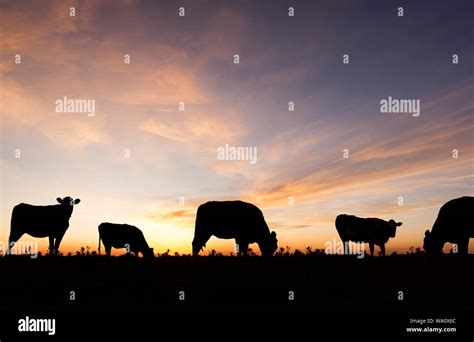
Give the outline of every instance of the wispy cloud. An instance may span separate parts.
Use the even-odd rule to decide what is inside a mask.
[[[175,4],[143,1],[54,1],[34,2],[3,1],[0,5],[0,78],[2,149],[2,228],[5,236],[12,207],[19,202],[47,204],[65,190],[84,199],[72,218],[73,239],[95,241],[97,225],[102,220],[136,221],[154,239],[189,248],[196,207],[209,200],[243,199],[259,205],[283,245],[321,244],[325,239],[336,237],[333,220],[338,213],[349,212],[363,216],[402,217],[406,226],[421,230],[433,223],[435,209],[451,198],[473,193],[474,142],[472,67],[467,62],[472,55],[468,36],[459,34],[471,26],[462,13],[441,11],[438,19],[426,12],[394,32],[394,18],[386,19],[383,5],[372,10],[334,3],[321,12],[311,2],[298,5],[298,21],[288,17],[277,5],[270,9],[264,4],[186,3],[186,18],[178,18]],[[379,100],[389,95],[421,98],[421,117],[385,115],[379,112]],[[62,114],[54,112],[54,101],[63,97],[96,99],[96,116]],[[217,160],[217,148],[226,144],[258,148],[258,163]],[[416,233],[409,229],[399,237],[401,247]],[[453,66],[448,57],[456,50],[461,56],[461,64]],[[350,53],[351,64],[341,64],[342,53]],[[21,54],[22,64],[14,64],[14,55]],[[69,17],[69,7],[76,7],[76,17]],[[233,64],[233,54],[240,54],[240,64]],[[288,111],[288,101],[295,101],[295,111]],[[185,197],[186,206],[177,205],[178,197]],[[124,64],[124,54],[130,54],[131,64]],[[179,101],[184,101],[186,111],[178,111]],[[16,148],[23,152],[22,158],[14,158]],[[452,158],[452,149],[459,150],[459,159]],[[397,205],[398,196],[404,196],[404,206]],[[349,158],[343,158],[343,149],[349,149]],[[430,57],[420,59],[420,49]],[[436,27],[437,36],[426,27]],[[418,32],[415,38],[406,32]]]

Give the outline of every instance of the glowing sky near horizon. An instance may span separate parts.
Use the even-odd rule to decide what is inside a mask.
[[[41,205],[55,204],[55,198],[69,196],[83,200],[74,210],[61,250],[74,252],[82,246],[98,247],[97,226],[102,222],[130,223],[141,228],[154,251],[191,252],[196,206],[209,200],[243,199],[259,205],[282,246],[323,248],[326,242],[338,237],[333,221],[341,213],[403,221],[396,238],[387,243],[387,252],[421,246],[424,231],[431,228],[441,205],[451,199],[473,194],[474,155],[472,1],[459,1],[447,7],[441,0],[405,4],[405,17],[397,17],[397,5],[375,1],[291,1],[296,17],[287,17],[288,1],[9,1],[0,1],[0,83],[1,167],[0,240],[7,240],[12,206],[22,202]],[[55,113],[55,101],[64,97],[96,99],[96,115]],[[390,97],[421,100],[421,115],[380,113],[380,100]],[[217,147],[226,146],[250,146],[258,148],[258,162],[217,160]],[[233,241],[212,239],[205,250],[232,251]],[[185,18],[177,16],[180,5],[186,8]],[[350,64],[342,64],[342,55],[349,54]],[[76,7],[76,17],[69,17],[69,7]],[[452,64],[452,54],[459,54],[459,64]],[[295,111],[288,112],[288,101],[295,102]],[[124,54],[131,56],[131,64],[124,64]],[[241,64],[234,64],[233,55],[239,54]],[[185,102],[185,112],[178,110],[179,101]],[[48,239],[40,239],[40,246],[45,250]],[[343,159],[343,149],[349,149],[349,158]],[[21,64],[14,64],[16,55],[21,54]],[[458,159],[452,157],[453,148],[459,151]],[[16,149],[21,150],[21,158],[15,158]],[[405,205],[397,205],[401,195]]]

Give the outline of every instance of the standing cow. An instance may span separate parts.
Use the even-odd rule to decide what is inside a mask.
[[[126,248],[128,252],[132,252],[138,257],[138,253],[142,253],[143,257],[153,257],[154,253],[152,248],[149,247],[141,230],[137,227],[125,224],[101,223],[98,228],[99,232],[99,255],[100,251],[101,240],[103,242],[107,256],[110,256],[112,247],[117,248]]]
[[[402,225],[402,222],[396,222],[392,219],[387,221],[377,218],[361,218],[351,215],[342,214],[337,216],[335,223],[338,232],[341,239],[344,243],[350,241],[364,243],[369,243],[370,251],[371,255],[373,255],[375,245],[379,246],[382,254],[385,255],[385,244],[390,238],[394,238],[396,234],[396,228]]]
[[[38,206],[22,203],[17,205],[13,208],[11,220],[11,229],[9,238],[8,253],[10,253],[11,249],[14,245],[25,233],[38,238],[49,237],[49,246],[51,254],[58,254],[60,242],[69,226],[69,220],[72,214],[74,205],[79,203],[80,199],[73,199],[70,197],[64,197],[63,199],[57,198],[58,205]]]
[[[440,209],[436,220],[431,231],[426,229],[423,248],[430,255],[441,254],[443,247],[446,242],[458,244],[458,254],[468,254],[469,239],[474,236],[474,197],[463,197],[451,200],[444,204]]]
[[[222,239],[235,239],[238,249],[238,254],[247,254],[249,243],[258,243],[261,252],[263,256],[272,256],[277,248],[277,244],[276,233],[270,231],[265,221],[263,214],[259,208],[252,204],[241,201],[211,201],[199,206],[196,217],[194,238],[192,243],[193,249],[193,256],[197,256],[211,236],[215,236]]]

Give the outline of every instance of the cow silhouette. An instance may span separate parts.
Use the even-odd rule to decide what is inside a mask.
[[[443,247],[446,242],[457,244],[458,248],[458,253],[463,255],[468,254],[469,239],[474,236],[474,197],[463,197],[451,200],[444,204],[440,209],[436,220],[431,231],[426,230],[424,240],[423,248],[427,253],[432,255],[441,254]]]
[[[196,216],[194,238],[192,243],[193,251],[193,256],[197,256],[211,236],[215,236],[222,239],[234,239],[238,247],[237,255],[246,255],[248,251],[248,245],[251,243],[257,243],[263,256],[272,256],[277,248],[277,244],[276,233],[270,231],[265,221],[263,214],[259,208],[252,204],[241,201],[210,201],[199,206]]]
[[[126,224],[116,224],[106,222],[108,223],[101,223],[98,228],[99,232],[99,255],[100,253],[101,240],[104,245],[107,256],[110,256],[112,247],[117,248],[126,248],[128,252],[133,252],[137,257],[140,252],[145,258],[153,257],[154,253],[152,248],[149,247],[141,230],[134,226]]]
[[[49,246],[51,254],[57,254],[59,250],[59,246],[64,235],[69,226],[69,220],[72,214],[74,205],[79,203],[80,199],[74,199],[68,196],[63,198],[57,198],[58,205],[39,206],[22,203],[17,205],[13,208],[11,220],[11,227],[8,248],[8,254],[14,245],[25,233],[37,238],[49,237]]]
[[[350,241],[364,243],[369,243],[370,254],[373,255],[375,245],[379,246],[382,254],[385,255],[385,244],[389,239],[395,237],[397,227],[402,225],[402,222],[396,222],[392,219],[387,221],[377,218],[361,218],[351,215],[340,214],[336,218],[335,225],[341,239],[344,243]]]

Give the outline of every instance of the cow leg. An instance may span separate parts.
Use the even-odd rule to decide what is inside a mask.
[[[369,242],[369,247],[371,256],[373,256],[374,250],[374,244],[375,243]]]
[[[49,236],[49,249],[50,255],[54,255],[54,238],[53,236]]]
[[[243,256],[247,256],[248,254],[248,252],[249,244],[244,242],[243,244],[242,242],[242,246],[241,248],[242,254]]]
[[[111,252],[112,246],[104,243],[105,253],[106,251],[106,256],[110,257],[111,256]]]
[[[381,243],[380,248],[382,256],[385,256],[385,246],[386,245],[382,244]]]
[[[241,240],[235,239],[235,244],[236,254],[237,256],[241,256],[242,255],[242,251],[243,245]]]
[[[7,254],[11,254],[11,249],[18,240],[22,237],[23,233],[11,233],[9,237],[8,244],[7,248],[8,252]]]
[[[57,236],[55,240],[54,247],[54,253],[55,255],[58,254],[59,250],[59,246],[64,235],[65,234],[60,234],[62,235]]]
[[[248,253],[248,243],[244,241],[236,239],[236,243],[239,247],[239,250],[238,255],[241,255],[246,256]]]
[[[343,255],[349,254],[349,240],[342,240],[343,251]]]
[[[458,254],[461,255],[466,255],[468,254],[469,238],[468,236],[467,238],[465,238],[458,243]]]
[[[193,252],[193,256],[197,256],[201,250],[206,244],[208,240],[209,240],[211,236],[209,235],[205,235],[201,236],[195,236],[192,243]]]

